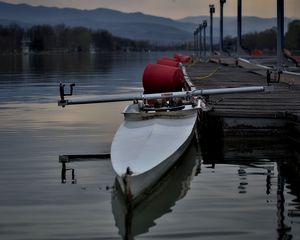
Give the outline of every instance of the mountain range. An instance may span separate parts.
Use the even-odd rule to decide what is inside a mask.
[[[100,8],[92,10],[82,10],[70,8],[62,8],[38,6],[32,6],[25,4],[12,4],[0,2],[0,24],[5,25],[12,23],[16,23],[26,28],[38,24],[47,24],[51,25],[64,24],[67,26],[81,26],[92,29],[104,29],[109,31],[114,35],[127,38],[139,40],[148,40],[155,43],[176,43],[193,39],[193,32],[199,22],[208,18],[207,16],[189,17],[183,19],[175,20],[169,18],[147,15],[140,12],[130,13],[126,13],[110,9]],[[267,19],[254,17],[243,17],[243,33],[255,31],[261,31],[276,25],[276,18]],[[224,17],[224,27],[225,35],[236,35],[236,18],[232,17]],[[215,24],[214,30],[215,34],[217,38],[219,25],[219,18],[214,18]],[[286,19],[286,24],[292,20]]]

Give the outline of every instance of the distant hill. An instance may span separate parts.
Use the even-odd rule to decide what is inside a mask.
[[[133,13],[125,13],[115,10],[100,8],[93,10],[83,10],[68,8],[61,8],[37,6],[32,6],[25,4],[11,4],[0,2],[0,24],[6,25],[12,23],[16,23],[24,27],[28,27],[39,24],[47,24],[51,25],[64,24],[67,26],[81,26],[93,29],[104,29],[110,31],[113,35],[138,40],[148,40],[152,42],[163,43],[174,43],[193,39],[193,32],[197,25],[205,19],[210,19],[206,16],[192,17],[188,17],[178,20],[174,20],[167,18],[148,15],[139,12]],[[257,31],[261,31],[276,26],[276,19],[272,18],[268,19],[255,17],[243,17],[243,33]],[[225,35],[236,35],[236,17],[224,17],[224,27]],[[214,34],[216,41],[219,34],[219,18],[214,17]],[[286,26],[292,19],[286,18]]]
[[[39,24],[49,24],[51,25],[64,24],[68,26],[81,26],[93,29],[105,29],[117,36],[140,40],[149,40],[153,42],[175,42],[192,39],[191,31],[196,27],[193,23],[185,23],[166,18],[147,15],[140,13],[125,13],[114,10],[101,8],[93,10],[81,10],[69,8],[57,8],[40,6],[36,7],[24,4],[19,4],[17,5],[0,2],[0,24],[16,23],[22,26],[29,26]]]

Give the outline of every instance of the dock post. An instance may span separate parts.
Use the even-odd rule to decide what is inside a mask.
[[[201,23],[199,26],[199,51],[200,55],[199,53],[200,59],[202,56],[202,32],[203,26]]]
[[[198,32],[198,26],[195,30],[194,35],[195,33],[194,38],[195,43],[194,41],[195,47],[195,54],[198,58],[199,49],[198,48],[199,45],[198,40],[198,34],[199,30]]]
[[[284,0],[277,0],[277,71],[281,71],[283,62],[283,57],[284,41]]]
[[[241,50],[242,34],[242,0],[238,0],[238,4],[237,17],[237,55],[239,56],[241,54]]]
[[[213,46],[213,15],[215,12],[215,8],[213,4],[211,4],[210,6],[209,4],[210,12],[210,48],[211,54],[212,56],[214,51]]]
[[[194,32],[194,36],[193,49],[194,55],[196,55],[197,51],[196,53],[197,49],[196,47],[197,41],[197,37],[196,39],[197,35],[196,30]]]
[[[223,48],[223,15],[224,5],[226,2],[226,0],[220,0],[220,41],[219,46],[220,44],[219,48],[221,49],[219,49],[221,53],[222,53],[224,49]]]
[[[203,26],[203,53],[205,59],[206,57],[206,32],[207,22],[205,19],[202,24]]]

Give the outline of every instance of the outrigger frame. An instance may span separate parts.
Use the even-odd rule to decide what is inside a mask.
[[[61,99],[58,102],[58,106],[64,107],[68,105],[79,105],[88,104],[105,103],[112,102],[133,101],[137,101],[141,100],[143,101],[153,99],[163,99],[182,98],[191,99],[196,97],[225,94],[245,93],[258,92],[264,92],[271,91],[274,89],[270,86],[255,86],[247,87],[229,88],[207,89],[194,90],[190,91],[172,92],[161,93],[147,94],[128,94],[110,95],[106,95],[99,97],[91,99],[66,100],[64,97],[67,96],[72,96],[69,94],[64,94],[64,87],[65,85],[61,83],[60,86]],[[74,86],[72,83],[70,87]]]

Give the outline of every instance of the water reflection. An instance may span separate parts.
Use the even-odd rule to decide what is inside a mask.
[[[78,106],[62,109],[56,106],[59,82],[76,83],[75,95],[100,94],[111,92],[137,91],[143,70],[146,64],[168,53],[155,53],[149,54],[133,53],[108,56],[97,54],[86,56],[81,55],[41,56],[36,55],[14,56],[0,56],[0,100],[1,104],[0,119],[0,148],[1,156],[0,181],[0,216],[0,239],[118,239],[119,234],[130,237],[143,234],[140,238],[159,239],[254,239],[297,239],[300,235],[300,146],[293,144],[285,138],[225,138],[209,133],[215,137],[211,140],[205,138],[201,145],[201,165],[197,163],[200,157],[192,152],[181,164],[186,165],[177,168],[148,199],[129,211],[118,196],[118,192],[111,193],[111,187],[114,183],[114,173],[110,161],[75,163],[67,165],[65,175],[61,175],[61,164],[57,162],[57,154],[95,154],[108,151],[114,134],[122,119],[121,111],[127,103]],[[78,184],[72,184],[72,169]],[[61,184],[61,178],[67,180],[66,184]]]
[[[134,52],[132,53],[98,53],[94,54],[84,53],[64,54],[62,53],[20,55],[1,55],[0,58],[1,63],[0,70],[0,74],[12,74],[17,75],[21,73],[26,74],[45,74],[50,75],[61,74],[74,75],[82,73],[85,76],[89,76],[95,74],[99,74],[96,76],[100,81],[102,74],[114,72],[114,74],[123,73],[126,71],[126,73],[135,72],[142,73],[147,63],[153,62],[166,53],[156,53],[150,54],[142,52]],[[127,83],[131,84],[131,80]],[[40,78],[39,78],[39,80],[45,80]],[[141,78],[137,80],[141,81]]]
[[[237,188],[239,194],[247,194],[247,188],[249,184],[254,182],[248,177],[255,176],[266,176],[266,188],[265,193],[268,197],[272,192],[276,195],[277,221],[276,232],[277,230],[277,239],[292,239],[293,222],[297,219],[299,224],[300,195],[299,182],[300,171],[299,150],[299,146],[292,144],[288,139],[282,138],[270,138],[266,137],[260,138],[246,138],[233,137],[226,138],[219,144],[212,144],[208,138],[206,142],[202,141],[203,165],[213,166],[218,169],[218,164],[226,164],[238,166],[239,184]],[[293,204],[287,204],[286,200],[287,194],[286,189],[289,189],[291,194],[297,197],[292,200]]]
[[[72,176],[71,174],[71,182],[72,184],[76,184],[75,171],[75,169],[73,168],[68,168],[66,167],[66,163],[64,162],[62,163],[61,176],[61,183],[65,184],[66,182],[67,184],[67,173],[70,172],[71,172]]]
[[[119,233],[123,239],[134,239],[135,236],[148,232],[150,228],[156,225],[155,221],[166,214],[172,212],[172,207],[175,206],[176,202],[185,197],[186,193],[190,188],[190,184],[194,176],[199,173],[200,163],[199,155],[196,146],[193,142],[178,164],[168,173],[154,190],[141,201],[135,205],[127,204],[118,184],[116,179],[115,184],[115,190],[112,195],[112,209],[116,224],[119,230]]]
[[[97,95],[110,93],[131,92],[141,92],[141,82],[143,71],[146,65],[162,55],[163,53],[150,54],[144,53],[99,53],[95,54],[41,54],[0,56],[0,62],[2,63],[0,67],[0,102],[6,102],[10,101],[19,102],[49,102],[53,103],[56,99],[52,98],[57,95],[59,82],[68,83],[77,83],[76,94],[81,95],[87,94],[92,95]]]
[[[14,55],[0,56],[1,61],[0,72],[14,74],[18,73],[37,74],[42,74],[69,73],[88,73],[96,71],[103,72],[111,72],[112,67],[114,63],[118,59],[117,55],[109,53],[95,54],[85,54],[81,53],[75,54],[64,54],[62,53],[58,54],[52,53],[54,54],[41,54],[19,55]]]
[[[262,176],[266,176],[266,195],[270,195],[272,187],[272,183],[271,178],[274,177],[274,173],[275,163],[267,160],[260,160],[260,163],[253,164],[249,163],[246,165],[239,165],[238,173],[239,179],[239,184],[238,189],[240,194],[245,194],[247,193],[248,179],[248,175],[253,175],[258,176],[258,175]]]
[[[300,149],[299,143],[290,142],[289,148],[289,153],[278,165],[278,200],[277,204],[278,208],[278,231],[279,239],[292,239],[293,235],[291,233],[293,229],[293,224],[300,224],[300,191],[299,187],[300,181]],[[287,205],[286,196],[288,192],[293,198]],[[290,220],[291,224],[287,226],[286,221]],[[286,215],[286,211],[288,212]]]

